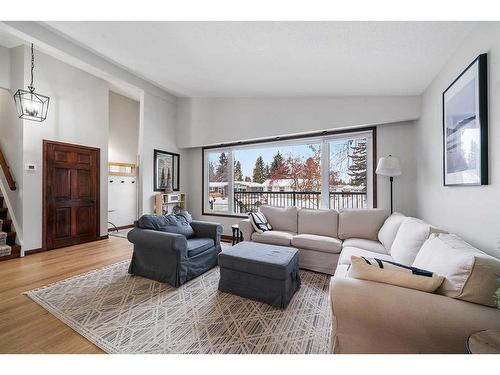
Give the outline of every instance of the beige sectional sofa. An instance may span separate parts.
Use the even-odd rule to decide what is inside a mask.
[[[323,210],[299,209],[295,207],[281,208],[266,206],[262,206],[261,211],[266,217],[274,230],[261,233],[256,233],[249,219],[242,220],[239,225],[244,240],[286,246],[292,246],[299,249],[300,259],[300,267],[306,269],[333,275],[340,257],[343,247],[361,245],[375,250],[384,251],[383,245],[378,241],[377,234],[388,215],[387,211],[382,209],[360,210],[344,210],[339,213],[335,210]]]
[[[332,323],[331,344],[333,353],[464,353],[466,340],[472,333],[487,329],[500,329],[500,312],[497,291],[500,274],[500,261],[474,248],[455,235],[445,233],[420,220],[399,214],[389,215],[386,211],[378,209],[356,210],[344,210],[339,213],[333,210],[308,210],[293,208],[278,208],[263,206],[261,209],[273,227],[273,231],[260,234],[255,232],[249,220],[243,220],[240,224],[244,240],[291,246],[299,249],[300,267],[333,275],[330,285],[330,295],[332,311]],[[429,293],[382,283],[348,277],[350,261],[352,255],[387,260],[432,271],[446,278],[436,293]]]

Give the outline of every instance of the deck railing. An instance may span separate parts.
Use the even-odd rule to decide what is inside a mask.
[[[261,205],[267,205],[281,207],[295,206],[299,208],[320,209],[321,196],[321,192],[297,192],[293,191],[287,192],[260,192],[234,191],[234,207],[235,213],[245,213],[258,211]],[[330,192],[329,195],[330,208],[339,210],[343,208],[367,208],[367,194],[364,192]]]
[[[338,210],[345,208],[368,208],[367,197],[367,192],[330,192],[329,195],[330,208]]]

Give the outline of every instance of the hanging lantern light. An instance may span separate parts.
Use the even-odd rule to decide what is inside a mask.
[[[16,107],[19,118],[41,122],[46,120],[49,102],[49,97],[36,93],[33,85],[34,55],[33,44],[31,44],[31,80],[28,89],[29,91],[18,89],[14,96]]]

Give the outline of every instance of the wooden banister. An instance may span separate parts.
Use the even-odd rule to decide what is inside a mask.
[[[0,147],[0,166],[3,171],[4,174],[10,189],[12,191],[16,190],[16,185],[14,180],[10,171],[10,169],[6,161],[2,151]]]

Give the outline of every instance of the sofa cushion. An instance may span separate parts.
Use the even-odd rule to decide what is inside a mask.
[[[261,211],[266,217],[269,223],[270,223],[274,230],[281,231],[292,232],[297,233],[297,207],[289,207],[283,208],[267,206],[263,205],[265,206],[261,206]]]
[[[335,210],[323,210],[301,209],[298,212],[298,234],[309,234],[332,237],[337,237],[338,217],[338,212]]]
[[[389,216],[385,221],[378,233],[378,239],[382,244],[389,253],[393,243],[399,228],[401,224],[406,217],[405,215],[396,212]]]
[[[275,230],[267,231],[262,233],[254,232],[251,237],[253,241],[263,243],[284,246],[291,246],[291,241],[293,237],[297,233]]]
[[[420,249],[429,236],[432,227],[427,223],[421,220],[411,217],[407,217],[402,222],[391,247],[390,253],[396,262],[408,265],[412,264]]]
[[[291,242],[292,246],[304,249],[320,251],[320,252],[335,253],[337,254],[341,252],[342,246],[342,242],[335,238],[330,237],[311,234],[298,234],[292,238]]]
[[[349,265],[351,261],[351,256],[354,256],[370,258],[377,258],[379,259],[393,261],[393,259],[390,255],[386,254],[382,254],[354,247],[343,247],[338,263],[340,265]]]
[[[377,235],[380,229],[388,215],[388,211],[384,209],[344,209],[339,214],[339,223],[338,236],[340,239],[355,238],[361,238],[373,240],[377,240]]]
[[[432,272],[413,267],[402,265],[397,263],[376,258],[371,258],[351,256],[351,266],[349,269],[348,276],[353,278],[378,282],[433,293],[442,283],[444,278]]]
[[[188,257],[192,257],[197,255],[213,247],[214,247],[214,240],[209,238],[192,238],[187,240],[187,247]]]
[[[431,270],[445,277],[444,282],[436,293],[451,297],[493,307],[500,307],[497,294],[498,282],[500,275],[500,260],[486,254],[467,243],[458,236],[451,234],[433,234],[423,245],[412,266]]]
[[[388,254],[385,248],[381,243],[377,241],[358,238],[350,238],[345,240],[342,244],[343,247],[354,247],[359,248],[377,253],[384,254]]]

